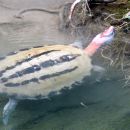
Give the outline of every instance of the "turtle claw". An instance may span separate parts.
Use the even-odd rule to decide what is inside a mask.
[[[6,124],[7,126],[8,122],[10,115],[15,108],[17,104],[17,101],[14,99],[10,98],[8,102],[4,107],[3,112],[3,122],[5,126]]]

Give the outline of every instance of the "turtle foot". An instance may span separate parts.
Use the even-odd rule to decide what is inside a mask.
[[[11,113],[12,113],[15,108],[17,104],[17,101],[14,99],[10,98],[6,105],[4,106],[3,113],[3,121],[4,125],[7,125],[8,123],[9,118]]]

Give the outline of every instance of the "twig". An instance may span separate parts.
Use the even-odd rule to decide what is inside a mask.
[[[110,62],[110,67],[113,63],[113,60],[109,57],[105,56],[103,53],[104,49],[102,49],[101,52],[101,56],[104,58],[109,60]]]
[[[104,19],[105,21],[109,18],[113,19],[114,20],[120,20],[113,17],[111,17],[117,14],[116,12],[115,14],[111,14],[109,15]]]

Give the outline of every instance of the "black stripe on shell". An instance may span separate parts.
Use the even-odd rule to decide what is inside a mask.
[[[9,56],[14,55],[18,53],[19,52],[10,52],[6,55]]]
[[[33,65],[33,66],[27,68],[21,71],[19,71],[14,74],[9,76],[9,79],[20,77],[27,74],[34,73],[36,71],[42,70],[41,69],[41,67],[37,65]]]
[[[11,83],[6,83],[5,86],[8,87],[15,87],[20,86],[20,83],[13,83],[9,82]]]
[[[18,51],[25,51],[30,49],[32,48],[23,48]]]
[[[20,49],[16,52],[10,52],[6,55],[9,56],[14,55],[18,53],[20,51],[25,51],[30,49],[32,48],[30,48],[24,48]],[[0,60],[3,60],[7,57],[5,56],[1,57],[0,56]],[[33,48],[39,48],[44,46],[34,46]]]
[[[50,51],[43,52],[33,56],[28,56],[28,58],[24,59],[23,60],[16,63],[17,64],[13,66],[14,69],[16,66],[29,61],[33,60],[33,59],[38,57],[44,55],[48,54],[52,52],[61,51],[59,50],[48,50]]]
[[[37,65],[33,65],[33,66],[27,68],[21,71],[19,71],[13,74],[6,78],[2,78],[0,79],[2,83],[6,82],[10,79],[17,78],[22,76],[26,74],[35,73],[33,72],[41,70],[41,67]]]
[[[44,80],[55,77],[68,73],[69,73],[77,69],[79,67],[76,66],[70,69],[66,69],[62,71],[51,74],[40,76],[39,80],[40,78],[40,80]]]
[[[6,57],[7,56],[3,57],[5,56],[1,57],[0,56],[0,60],[4,60]]]
[[[20,49],[16,52],[10,52],[6,55],[9,56],[14,55],[18,53],[20,51],[26,51],[32,48],[21,48],[23,49]],[[33,48],[39,48],[44,46],[34,46]],[[4,57],[0,57],[0,60],[2,60],[6,58],[6,56]]]
[[[64,55],[62,56],[58,59],[52,60],[48,60],[41,63],[40,62],[40,66],[42,66],[44,68],[50,67],[58,64],[67,62],[71,61],[75,59],[79,56],[81,55],[77,54],[67,54],[69,55]]]
[[[38,54],[31,57],[32,59],[35,58],[36,58],[40,56],[48,54],[52,52],[61,51],[59,50],[49,50]]]
[[[38,57],[44,55],[51,53],[52,52],[59,51],[61,50],[48,50],[50,51],[43,52],[33,56],[27,58],[22,60],[23,61],[19,61],[14,65],[6,67],[5,69],[0,71],[0,78],[3,74],[4,73],[8,70],[10,70],[16,67],[17,66],[22,64],[23,63],[33,60],[33,59]],[[5,59],[5,58],[4,57],[4,59]]]
[[[45,46],[42,46],[38,45],[40,46],[35,46],[32,48],[40,48]]]
[[[26,85],[32,82],[39,83],[40,83],[39,80],[44,80],[59,76],[69,73],[76,70],[78,67],[79,66],[76,66],[70,69],[66,69],[62,71],[51,74],[40,76],[38,80],[38,78],[33,78],[29,80],[24,80],[23,82],[19,83],[11,83],[11,82],[4,84],[6,87],[16,87]]]
[[[2,77],[4,72],[6,71],[3,70],[1,71],[0,72],[0,77]]]
[[[11,79],[20,77],[24,75],[33,73],[37,71],[40,71],[42,66],[42,68],[52,67],[52,66],[67,62],[71,61],[75,59],[79,56],[81,55],[77,54],[71,54],[69,55],[64,55],[59,58],[60,59],[52,60],[48,60],[41,63],[40,62],[40,66],[38,65],[34,65],[32,66],[27,68],[20,71],[18,71],[6,78],[3,79],[5,79],[4,82],[6,81],[6,82]]]
[[[3,83],[8,81],[8,78],[1,78],[0,81]]]

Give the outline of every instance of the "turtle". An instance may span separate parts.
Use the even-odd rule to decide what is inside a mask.
[[[65,88],[71,89],[73,84],[77,82],[81,82],[85,76],[91,76],[91,70],[94,70],[100,72],[104,69],[99,66],[91,64],[92,59],[91,58],[100,46],[106,44],[110,44],[114,37],[115,32],[113,26],[111,26],[103,32],[97,35],[84,50],[82,46],[82,42],[77,41],[72,44],[68,45],[59,44],[53,45],[37,46],[29,48],[25,48],[18,51],[9,53],[5,56],[0,58],[0,93],[8,97],[9,99],[3,110],[3,124],[7,126],[10,115],[15,108],[19,100],[27,99],[34,100],[44,99],[50,97],[48,96],[53,96],[57,95]]]

